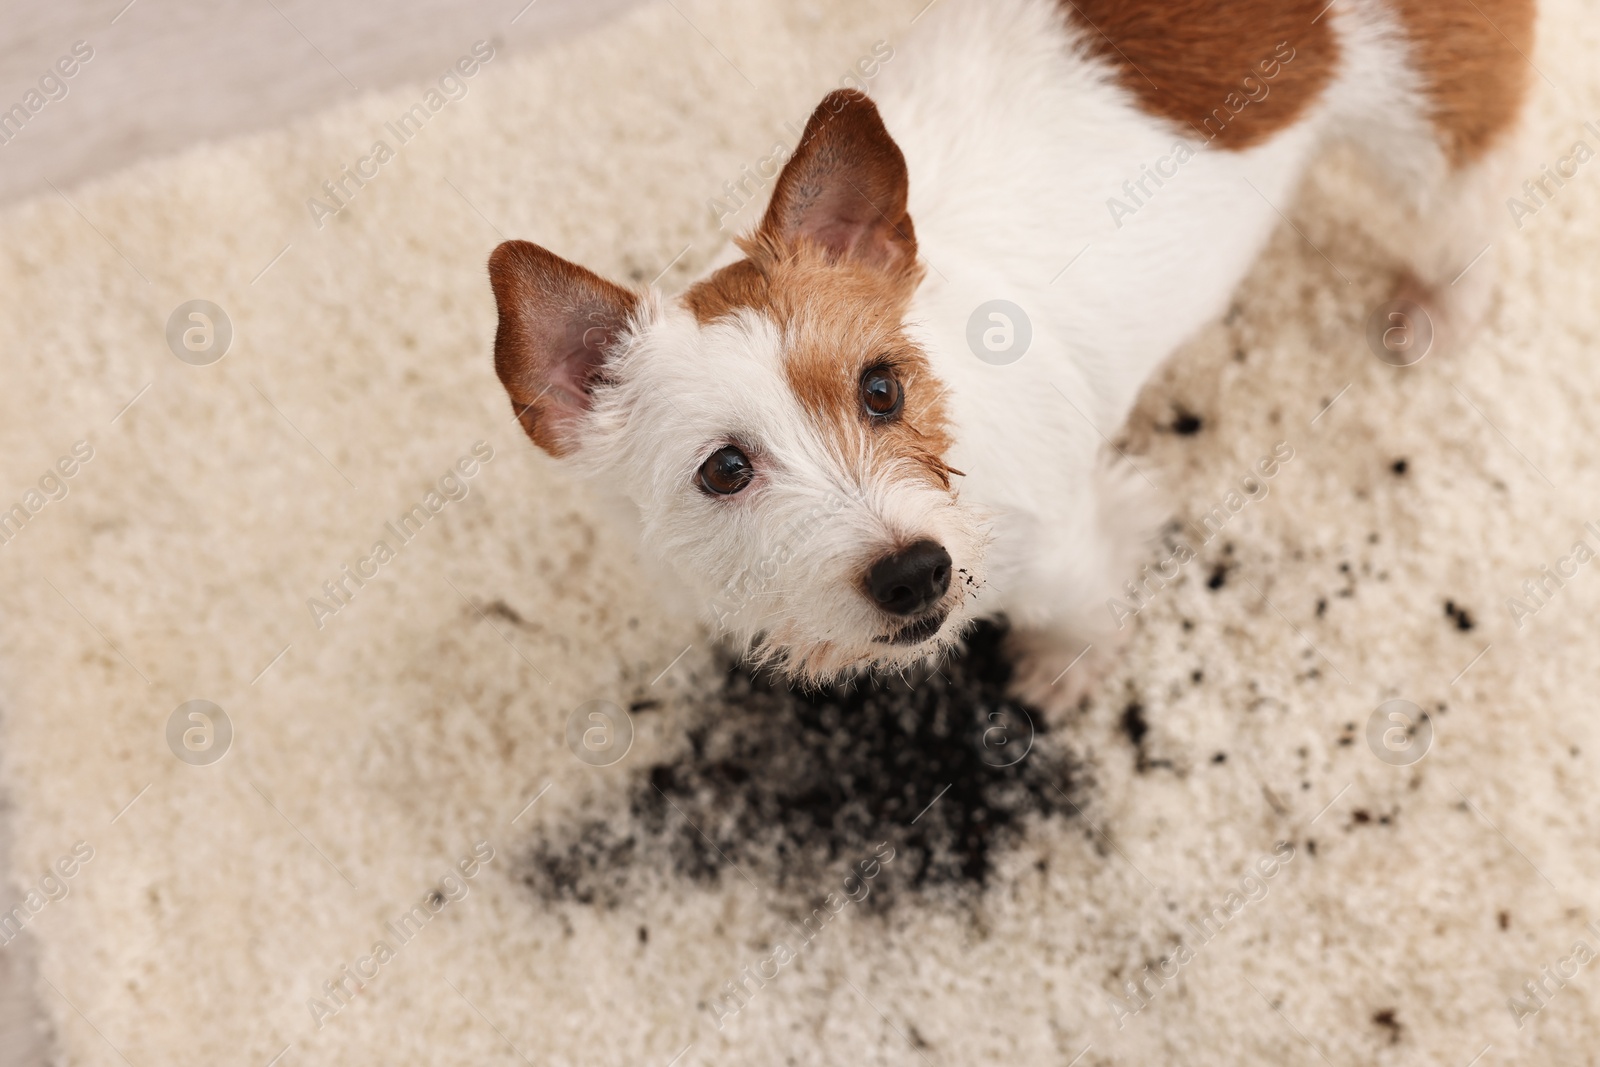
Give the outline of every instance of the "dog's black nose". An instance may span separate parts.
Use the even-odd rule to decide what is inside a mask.
[[[875,562],[867,573],[866,588],[873,601],[883,610],[898,615],[912,615],[922,612],[938,601],[948,589],[951,578],[951,558],[942,546],[931,540],[920,540]]]

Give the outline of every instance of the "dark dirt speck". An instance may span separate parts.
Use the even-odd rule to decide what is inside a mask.
[[[1188,436],[1197,434],[1203,428],[1203,421],[1201,417],[1180,407],[1176,412],[1171,427],[1173,432],[1179,435]]]
[[[1120,720],[1121,729],[1135,747],[1141,745],[1148,732],[1148,723],[1145,718],[1143,705],[1137,702],[1132,702],[1125,707]]]

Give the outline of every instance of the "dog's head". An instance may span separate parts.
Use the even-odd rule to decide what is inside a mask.
[[[758,658],[813,680],[864,666],[904,664],[952,644],[970,615],[986,539],[980,517],[960,500],[945,456],[952,443],[944,390],[906,317],[921,274],[907,201],[906,163],[867,96],[841,90],[822,101],[779,179],[760,227],[737,244],[746,255],[673,298],[630,292],[527,242],[505,242],[488,264],[499,311],[495,366],[524,428],[537,445],[632,500],[639,510],[645,544],[689,582],[719,625]]]

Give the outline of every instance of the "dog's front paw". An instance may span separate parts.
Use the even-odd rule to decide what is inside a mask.
[[[1112,631],[1088,635],[1049,629],[1017,629],[1009,634],[1007,649],[1014,667],[1010,690],[1019,700],[1038,708],[1065,709],[1076,705],[1096,689],[1119,662],[1126,638],[1124,632]]]

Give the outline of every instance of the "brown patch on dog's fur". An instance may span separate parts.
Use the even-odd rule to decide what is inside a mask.
[[[747,308],[774,322],[783,338],[786,378],[801,404],[846,458],[860,456],[876,468],[909,463],[946,489],[951,471],[941,458],[952,444],[942,389],[925,354],[906,337],[900,325],[921,277],[912,225],[906,210],[908,180],[904,160],[869,99],[856,91],[830,93],[814,112],[796,150],[780,176],[760,228],[737,243],[748,255],[691,287],[683,297],[702,326]],[[894,369],[906,396],[901,412],[892,419],[874,420],[863,411],[859,382],[865,370],[880,365]]]
[[[728,265],[690,286],[683,296],[686,305],[702,327],[718,319],[732,315],[742,308],[766,310],[768,283],[766,276],[748,257]]]
[[[602,374],[605,351],[626,327],[629,315],[639,302],[638,296],[528,241],[506,241],[496,248],[489,261],[489,274],[499,311],[494,364],[521,424],[532,440],[552,456],[560,457],[573,450],[568,431],[588,405],[589,389]]]
[[[1432,120],[1447,157],[1457,168],[1480,158],[1515,121],[1527,91],[1529,66],[1526,56],[1533,44],[1534,0],[1473,0],[1469,3],[1447,0],[1390,0],[1412,42],[1411,57],[1428,93]]]
[[[887,273],[851,260],[835,261],[813,241],[782,245],[761,233],[739,242],[749,256],[718,271],[692,288],[685,298],[702,324],[748,307],[774,323],[782,336],[786,377],[801,405],[845,457],[863,456],[874,466],[910,461],[947,489],[950,471],[942,458],[952,444],[942,383],[934,376],[927,356],[900,328],[921,273],[915,269]],[[863,410],[859,382],[864,371],[879,364],[893,369],[905,393],[900,415],[888,420],[870,419]]]
[[[776,266],[769,307],[785,338],[785,373],[804,410],[828,433],[841,457],[860,456],[876,469],[910,463],[946,490],[950,487],[949,469],[942,458],[952,445],[942,383],[935,377],[926,354],[904,334],[900,326],[915,283],[888,285],[881,276],[833,265],[803,251]],[[860,385],[863,373],[874,366],[888,367],[900,381],[904,397],[902,410],[893,418],[875,419],[864,410]]]
[[[1319,17],[1328,0],[1170,0],[1134,4],[1124,0],[1062,0],[1067,17],[1083,28],[1085,41],[1092,53],[1114,65],[1122,86],[1132,93],[1146,112],[1172,120],[1182,128],[1218,146],[1238,150],[1254,145],[1293,123],[1312,104],[1334,76],[1339,49],[1326,17]]]

